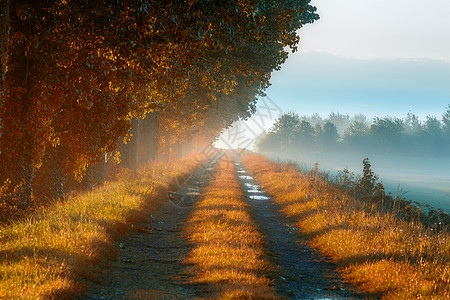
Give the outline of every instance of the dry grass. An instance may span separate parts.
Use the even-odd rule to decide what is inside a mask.
[[[165,197],[165,192],[169,185],[173,184],[176,177],[180,179],[192,171],[199,163],[198,158],[191,158],[169,163],[152,164],[138,172],[123,173],[118,179],[88,193],[84,193],[70,198],[65,202],[43,209],[27,219],[7,226],[0,227],[0,299],[58,299],[71,298],[85,291],[87,280],[95,278],[101,267],[111,255],[115,255],[116,248],[113,239],[133,227],[134,223],[138,222],[161,205]]]
[[[381,212],[375,209],[368,203],[348,196],[335,186],[314,174],[303,174],[295,166],[271,162],[262,156],[250,155],[243,158],[244,164],[276,202],[282,206],[285,214],[296,218],[297,224],[309,238],[313,246],[334,259],[345,278],[363,290],[380,295],[385,299],[450,299],[450,234],[446,231],[436,232],[415,222],[407,222],[395,216],[395,212]]]
[[[194,247],[185,262],[194,265],[192,269],[192,283],[199,283],[206,284],[207,288],[215,298],[228,299],[274,299],[274,291],[264,273],[270,266],[263,258],[264,254],[262,248],[263,240],[248,212],[248,205],[243,201],[244,195],[234,173],[234,167],[230,160],[222,160],[219,164],[215,179],[205,189],[201,199],[196,205],[195,210],[186,225],[186,235]]]

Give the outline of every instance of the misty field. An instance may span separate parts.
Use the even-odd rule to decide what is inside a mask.
[[[429,205],[450,212],[450,158],[419,157],[376,155],[369,155],[370,162],[375,173],[379,176],[379,180],[385,185],[386,191],[394,195],[404,196],[406,199]],[[283,157],[276,155],[269,155],[271,158],[283,160],[287,159],[297,162],[301,167],[310,168],[317,162],[319,165],[319,169],[335,174],[345,168],[356,174],[361,174],[362,170],[362,161],[366,156],[361,154],[329,153],[289,153]]]

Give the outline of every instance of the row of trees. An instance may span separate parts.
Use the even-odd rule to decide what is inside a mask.
[[[0,75],[0,169],[1,205],[20,205],[25,208],[37,201],[62,197],[66,191],[80,184],[93,166],[120,147],[127,162],[135,161],[135,149],[145,147],[142,163],[160,155],[158,147],[178,144],[200,134],[204,140],[212,140],[224,128],[236,120],[249,117],[255,109],[256,100],[268,86],[271,72],[279,69],[290,51],[295,51],[299,40],[296,30],[318,18],[308,0],[280,1],[261,0],[255,1],[217,1],[201,0],[193,1],[119,0],[115,1],[95,0],[2,0],[0,6],[0,33],[1,64]],[[132,147],[119,145],[138,138]]]
[[[284,114],[278,118],[271,130],[261,136],[258,141],[259,148],[263,151],[276,151],[295,148],[311,151],[352,151],[367,153],[389,153],[419,155],[448,155],[450,151],[450,104],[440,120],[434,116],[428,116],[422,122],[414,113],[408,113],[406,117],[402,119],[388,116],[383,118],[376,117],[371,121],[365,116],[360,114],[353,116],[332,113],[327,119],[322,119],[319,115],[305,116],[301,117],[297,114],[292,112]]]

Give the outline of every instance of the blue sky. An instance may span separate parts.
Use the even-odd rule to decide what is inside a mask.
[[[333,112],[351,115],[361,113],[369,117],[377,116],[381,117],[388,116],[404,117],[410,110],[422,119],[429,115],[434,115],[439,118],[450,102],[450,0],[312,0],[312,4],[316,6],[321,19],[302,28],[299,32],[301,38],[298,52],[291,54],[281,70],[272,74],[271,86],[266,92],[268,96],[275,104],[278,112],[294,111],[302,115],[317,113],[324,117]],[[265,118],[264,127],[269,128],[274,119]],[[260,116],[252,118],[247,124],[260,123]]]
[[[450,62],[425,59],[400,59],[378,58],[364,59],[336,56],[328,53],[314,52],[305,52],[291,58],[281,71],[273,74],[272,85],[267,91],[267,95],[284,111],[294,111],[302,115],[317,113],[325,117],[332,112],[337,112],[345,114],[352,114],[362,113],[371,118],[375,116],[383,117],[387,115],[392,116],[403,117],[410,111],[418,115],[421,119],[425,119],[427,115],[434,115],[439,118],[450,103]]]

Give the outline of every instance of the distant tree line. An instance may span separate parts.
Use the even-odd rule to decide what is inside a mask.
[[[35,203],[62,197],[73,188],[90,185],[91,170],[104,169],[105,156],[121,159],[125,167],[133,167],[161,156],[167,157],[196,135],[206,142],[213,140],[226,127],[236,120],[248,118],[254,111],[257,97],[263,95],[273,70],[279,70],[291,50],[295,51],[299,41],[298,28],[319,18],[309,0],[279,1],[268,0],[218,1],[201,0],[197,1],[122,0],[110,1],[86,0],[1,0],[0,8],[0,213],[8,207],[19,207],[25,209]],[[141,150],[146,153],[136,162],[136,154]]]
[[[317,113],[311,116],[300,116],[293,112],[286,113],[279,117],[271,129],[259,137],[257,145],[261,151],[274,152],[290,149],[296,149],[304,151],[322,152],[351,151],[370,154],[430,155],[443,156],[450,154],[450,104],[440,119],[434,116],[427,116],[425,120],[420,120],[417,115],[410,112],[405,118],[387,117],[376,117],[371,120],[361,114],[353,116],[333,113],[323,120]]]

